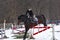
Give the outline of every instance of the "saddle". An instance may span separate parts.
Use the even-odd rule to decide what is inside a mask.
[[[32,18],[34,17],[30,18],[31,23],[36,23],[36,25],[38,21],[34,18]]]

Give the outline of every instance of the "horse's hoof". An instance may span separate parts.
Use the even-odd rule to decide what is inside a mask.
[[[31,36],[30,39],[35,39],[35,38]]]

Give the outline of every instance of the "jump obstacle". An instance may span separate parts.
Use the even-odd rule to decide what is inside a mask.
[[[44,29],[39,31],[35,33],[33,32],[33,35],[35,35],[44,31],[50,28],[49,26],[44,26],[46,27],[41,26],[35,27],[34,25],[33,30],[34,31],[35,28],[39,29],[44,28]],[[15,29],[12,25],[13,28],[11,29],[16,30],[16,28],[15,26]],[[18,33],[20,32],[24,32],[24,30],[21,31],[19,30],[16,31],[20,31]],[[24,28],[26,27],[21,27]],[[17,34],[17,33],[13,33],[16,34]]]
[[[33,27],[36,28],[44,28],[44,29],[37,32],[32,35],[35,35],[44,31],[50,28],[51,27],[46,27],[48,26],[44,27]]]
[[[40,29],[40,28],[44,28],[43,30],[41,30],[33,34],[33,35],[36,35],[37,34],[40,33],[46,30],[52,28],[52,33],[53,34],[52,37],[53,37],[53,40],[58,40],[55,38],[54,32],[60,32],[60,31],[54,31],[54,24],[53,27],[48,27],[49,26],[41,27],[39,26],[39,27],[33,27],[34,30],[35,28]],[[5,35],[5,25],[6,25],[6,20],[4,20],[4,33],[2,33],[1,35],[4,34],[4,37],[6,37],[6,35]],[[24,30],[19,32],[23,32]],[[19,30],[18,30],[19,31]]]

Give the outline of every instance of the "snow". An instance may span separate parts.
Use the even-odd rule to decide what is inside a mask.
[[[48,29],[42,32],[35,35],[32,36],[36,39],[34,40],[52,40],[53,36],[52,32],[52,28]],[[5,33],[7,37],[10,37],[6,39],[1,39],[4,40],[23,40],[21,39],[14,39],[14,37],[11,37],[15,34],[12,34],[12,30],[11,29],[5,30]],[[55,35],[54,33],[56,39],[59,40],[60,40],[60,31],[59,33],[60,29],[60,24],[58,25],[54,24],[54,29],[55,33],[54,31]],[[34,30],[34,33],[37,32],[38,32],[38,29],[34,28],[36,29],[33,29],[32,28],[32,32]],[[52,27],[52,24],[48,24],[48,26]],[[39,31],[42,30],[45,28],[41,28],[40,27]],[[36,26],[42,26],[43,27],[43,25],[41,24]],[[19,30],[19,29],[18,28],[18,30]],[[26,40],[27,40],[27,39],[26,38]]]

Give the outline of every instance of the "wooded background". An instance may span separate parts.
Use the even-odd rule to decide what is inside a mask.
[[[17,19],[19,15],[24,14],[25,14],[27,9],[32,8],[34,14],[38,15],[43,14],[45,15],[46,19],[53,20],[60,20],[60,0],[0,0],[0,23],[3,22],[4,18],[5,20],[6,18],[7,22],[17,22]]]

